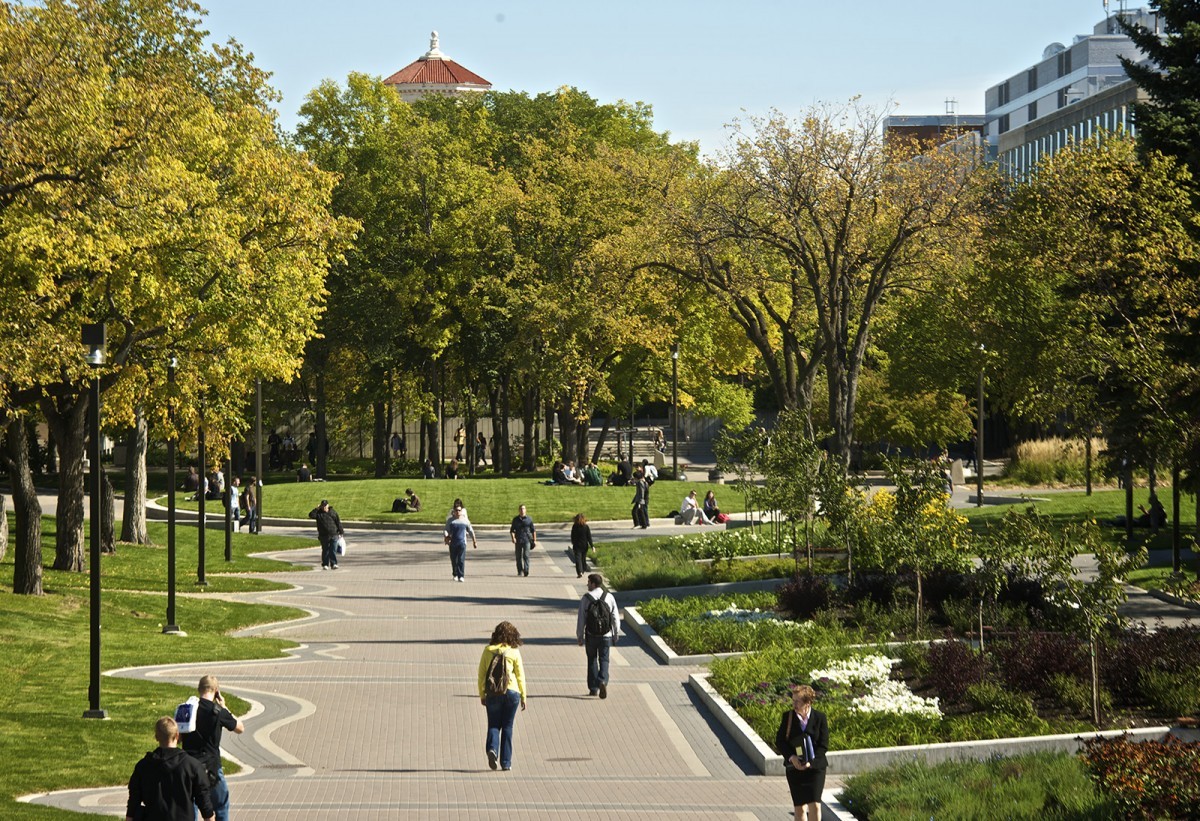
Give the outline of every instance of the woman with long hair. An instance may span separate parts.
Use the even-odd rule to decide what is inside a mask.
[[[571,533],[571,541],[577,574],[577,578],[582,578],[588,570],[586,558],[588,550],[594,548],[591,532],[587,522],[587,517],[581,512],[574,517]]]
[[[509,622],[505,621],[498,624],[492,634],[490,644],[483,650],[478,671],[478,690],[481,704],[486,708],[488,724],[485,746],[490,768],[496,770],[498,762],[503,771],[511,770],[513,750],[513,728],[518,707],[522,710],[526,710],[526,689],[523,664],[519,648],[523,643],[517,628]],[[488,692],[489,674],[493,658],[502,657],[508,685],[507,690],[501,694]]]
[[[821,821],[821,798],[824,788],[827,765],[826,756],[829,740],[828,718],[821,712],[811,708],[816,694],[811,686],[799,685],[792,690],[793,706],[783,714],[776,738],[776,747],[785,760],[785,771],[793,804],[795,821]]]

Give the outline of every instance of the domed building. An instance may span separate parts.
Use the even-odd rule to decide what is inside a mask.
[[[434,30],[431,34],[430,49],[424,55],[385,79],[384,84],[395,88],[403,100],[410,102],[429,94],[458,95],[475,92],[484,92],[491,89],[491,83],[449,58],[440,51],[438,32]]]

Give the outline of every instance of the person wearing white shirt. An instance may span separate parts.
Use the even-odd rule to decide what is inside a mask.
[[[693,489],[683,500],[680,507],[680,515],[683,524],[688,525],[692,524],[703,525],[709,525],[714,524],[703,512],[697,499],[697,492]]]
[[[589,695],[597,695],[602,699],[606,698],[609,679],[609,661],[611,648],[618,640],[620,633],[620,614],[614,596],[603,587],[603,577],[596,572],[587,576],[587,591],[581,598],[577,621],[577,638],[579,646],[585,646],[588,666],[587,671]],[[605,629],[596,624],[596,614],[588,614],[594,601],[607,604],[609,628]]]

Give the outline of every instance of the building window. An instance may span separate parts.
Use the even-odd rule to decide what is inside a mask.
[[[998,87],[998,106],[1003,106],[1008,104],[1010,100],[1010,90],[1009,81],[1006,81]]]
[[[1067,104],[1067,88],[1060,88],[1057,93],[1057,108],[1064,108]]]
[[[1028,70],[1027,75],[1027,80],[1028,90],[1031,91],[1035,90],[1038,86],[1037,77],[1037,68],[1035,67]]]
[[[1005,114],[998,117],[997,125],[998,133],[1003,134],[1009,130],[1009,114]]]
[[[1037,112],[1037,102],[1036,100],[1028,104],[1027,109],[1027,121],[1032,121],[1036,119],[1038,115]]]
[[[1069,49],[1061,52],[1057,56],[1057,76],[1061,78],[1072,71],[1071,51]]]

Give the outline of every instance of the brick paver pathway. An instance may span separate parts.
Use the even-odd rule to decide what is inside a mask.
[[[420,818],[643,819],[647,818],[784,819],[791,816],[785,781],[756,775],[726,735],[696,705],[684,684],[689,668],[659,666],[632,636],[614,649],[608,700],[586,696],[585,655],[573,637],[578,601],[585,589],[565,551],[566,532],[544,532],[532,557],[530,578],[518,578],[506,532],[480,532],[480,548],[468,552],[466,583],[454,583],[440,533],[350,532],[350,553],[336,572],[297,572],[275,576],[295,583],[299,589],[254,598],[311,610],[307,620],[255,628],[252,632],[295,640],[304,646],[287,659],[162,668],[135,674],[193,685],[202,669],[219,674],[223,690],[255,701],[244,736],[226,736],[225,753],[247,765],[248,773],[229,779],[236,819]],[[511,620],[524,635],[529,703],[516,720],[514,766],[508,773],[489,770],[484,752],[485,716],[475,692],[476,666],[494,625]],[[40,801],[87,811],[117,814],[124,808],[124,789],[64,793]],[[320,560],[316,548],[289,557],[314,564]],[[141,751],[130,751],[131,768]]]

